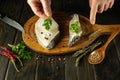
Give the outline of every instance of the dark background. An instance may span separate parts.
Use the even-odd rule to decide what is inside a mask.
[[[75,13],[79,13],[89,18],[90,9],[89,4],[89,0],[52,0],[52,7],[53,11],[62,11]],[[119,20],[117,23],[116,18],[117,20],[116,16],[117,14],[119,18],[120,17],[119,13],[120,15],[120,0],[115,0],[115,2],[112,8],[110,9],[109,9],[101,14],[99,12],[97,15],[97,21],[96,19],[97,22],[95,23],[103,24],[107,24],[120,23]]]
[[[76,13],[80,13],[80,14],[85,16],[89,18],[90,13],[89,0],[50,0],[52,1],[51,8],[52,6],[52,11],[54,12],[58,11],[57,12],[61,11],[62,12]],[[110,9],[109,9],[101,14],[102,13],[98,13],[96,17],[97,21],[96,19],[96,23],[103,24],[115,24],[120,22],[118,21],[116,21],[119,16],[120,18],[120,0],[115,0],[115,2],[112,8]],[[16,10],[15,7],[11,7],[10,5],[14,4],[12,5],[16,4],[11,2],[13,2],[12,0],[8,1],[6,2],[8,3],[2,4],[3,3],[7,1],[5,0],[0,0],[0,11],[7,14],[8,16],[15,17],[11,15],[13,14],[12,13]],[[14,8],[11,10],[13,10],[12,12],[8,14],[4,8],[3,5],[5,5],[10,8]],[[13,0],[17,3],[16,6],[23,5],[22,3],[26,1],[27,3],[27,0],[23,0],[25,1],[21,0],[18,5],[17,0]],[[28,9],[30,9],[30,8],[27,4]],[[33,13],[32,10],[31,13]],[[117,18],[116,16],[117,14]]]
[[[40,53],[35,52],[31,50],[30,50],[32,53],[32,59],[30,60],[22,60],[24,64],[24,65],[22,68],[18,63],[17,66],[20,71],[20,73],[17,73],[13,66],[13,65],[9,59],[5,57],[0,55],[0,80],[120,80],[120,35],[118,35],[110,44],[107,48],[106,52],[106,56],[103,62],[97,65],[92,65],[88,63],[88,55],[84,56],[80,62],[80,63],[79,67],[75,67],[75,60],[72,56],[72,52],[71,54],[59,55],[49,56],[51,55],[44,55]],[[34,15],[31,9],[27,3],[27,0],[0,0],[0,12],[5,13],[6,15],[20,23],[23,27],[24,25],[28,19],[29,19]],[[60,12],[75,13],[79,13],[89,18],[89,12],[90,10],[88,0],[52,0],[52,8],[53,12]],[[21,41],[22,40],[21,33],[21,32],[8,25],[1,21],[0,22],[0,45],[7,46],[8,42],[10,44],[15,44]],[[97,14],[97,18],[96,23],[101,24],[120,24],[120,0],[115,0],[115,3],[113,7],[107,11],[102,13],[103,14]],[[102,36],[103,40],[107,36]]]

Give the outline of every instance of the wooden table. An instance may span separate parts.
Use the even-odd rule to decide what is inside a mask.
[[[87,62],[88,55],[84,56],[80,63],[79,67],[75,67],[75,58],[72,57],[72,53],[63,55],[56,55],[52,56],[48,55],[44,55],[40,53],[35,52],[31,50],[30,50],[32,53],[32,59],[30,60],[22,60],[24,64],[24,65],[22,68],[18,63],[17,65],[20,71],[21,72],[16,72],[16,71],[13,66],[13,65],[9,59],[5,57],[0,55],[0,80],[120,80],[120,55],[120,35],[119,35],[111,42],[106,51],[106,56],[103,62],[97,65],[92,65]],[[32,11],[28,5],[26,0],[0,0],[0,11],[5,13],[11,18],[17,21],[18,22],[22,25],[24,25],[27,20],[34,15]],[[0,22],[0,45],[7,46],[8,43],[13,44],[15,44],[21,41],[22,39],[21,32],[8,25],[1,21]],[[120,6],[120,4],[117,4],[110,10],[102,14],[98,14],[97,17],[97,23],[102,24],[120,24],[120,9],[116,9],[116,7]],[[52,9],[56,11],[58,9],[61,11],[69,11],[67,5],[69,5],[72,3],[68,3],[68,4],[61,7],[61,8],[57,6],[59,6],[63,4],[58,2],[61,1],[59,0],[53,0],[56,2],[53,2],[52,6],[53,8],[56,4],[57,8]],[[90,13],[82,12],[83,9],[82,8],[80,14],[88,17]],[[60,0],[62,1],[66,2],[66,0]],[[64,10],[63,8],[64,6]]]

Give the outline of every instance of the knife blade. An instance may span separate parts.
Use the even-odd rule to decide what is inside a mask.
[[[23,28],[19,23],[12,19],[8,17],[1,13],[0,14],[0,20],[6,23],[15,28],[23,33],[25,32]]]

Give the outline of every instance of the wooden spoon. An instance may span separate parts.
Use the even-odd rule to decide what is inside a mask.
[[[105,44],[103,44],[105,45],[100,48],[94,51],[90,54],[88,58],[88,62],[91,64],[98,64],[102,62],[104,60],[105,56],[105,51],[108,45],[113,39],[114,37],[115,39],[115,37],[119,32],[120,31],[116,31],[112,32],[112,33]]]

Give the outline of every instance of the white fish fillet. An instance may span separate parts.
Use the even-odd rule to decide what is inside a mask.
[[[46,30],[44,25],[43,27],[44,21],[46,19],[40,18],[39,18],[37,22],[35,24],[35,33],[39,44],[43,47],[47,49],[50,49],[54,47],[58,38],[59,38],[59,32],[60,34],[59,30],[59,26],[56,21],[52,18],[51,17],[52,23],[49,30]]]
[[[70,47],[76,43],[80,38],[81,37],[83,32],[82,31],[81,24],[80,23],[78,14],[74,14],[72,19],[70,20],[69,27],[69,39],[68,46]],[[78,31],[78,33],[77,33],[72,30],[71,29],[71,25],[76,23],[77,21],[78,23],[78,27],[77,25]]]

